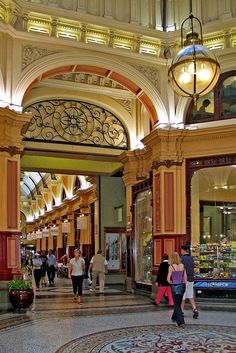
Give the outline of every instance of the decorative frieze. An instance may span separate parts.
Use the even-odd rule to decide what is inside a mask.
[[[140,65],[131,64],[131,66],[132,66],[140,72],[144,74],[144,76],[145,76],[153,83],[156,88],[159,88],[159,73],[156,67],[152,66],[148,66]]]
[[[132,102],[131,100],[123,99],[117,99],[117,100],[131,115],[132,111]]]
[[[23,46],[22,51],[22,70],[26,68],[28,66],[33,62],[43,57],[56,53],[56,51],[50,50],[46,48],[41,48],[30,45],[25,45],[27,46]]]
[[[71,82],[91,85],[95,86],[106,87],[114,89],[117,89],[126,91],[126,90],[123,86],[109,78],[103,77],[93,74],[76,72],[74,73],[68,73],[57,75],[51,78],[51,79],[64,81],[65,82]],[[126,106],[127,108],[127,103]]]

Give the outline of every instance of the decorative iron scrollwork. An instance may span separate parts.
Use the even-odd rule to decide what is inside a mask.
[[[79,144],[94,145],[104,147],[110,147],[124,149],[128,149],[127,134],[123,125],[118,118],[108,111],[96,105],[80,101],[64,100],[51,100],[49,101],[42,101],[29,106],[24,110],[31,113],[33,117],[28,129],[24,135],[24,140],[39,141],[47,141],[59,143]]]

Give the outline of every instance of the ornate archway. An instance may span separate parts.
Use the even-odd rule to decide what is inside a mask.
[[[158,91],[151,81],[142,73],[132,66],[121,61],[114,61],[114,59],[104,55],[94,57],[77,51],[78,52],[62,53],[49,55],[46,60],[42,58],[29,65],[22,73],[15,88],[13,95],[14,100],[13,104],[21,106],[25,94],[31,89],[34,84],[60,73],[81,72],[90,73],[110,78],[124,86],[130,91],[134,93],[137,98],[141,101],[149,112],[152,125],[154,125],[158,122],[164,122],[168,121],[166,109],[161,99]]]

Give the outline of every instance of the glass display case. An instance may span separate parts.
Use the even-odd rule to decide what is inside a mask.
[[[151,284],[152,276],[152,254],[153,250],[152,231],[152,217],[151,194],[151,190],[146,190],[139,193],[136,198],[135,205],[135,281],[141,283],[147,284]]]

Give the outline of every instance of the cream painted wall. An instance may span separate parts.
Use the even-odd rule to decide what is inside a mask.
[[[114,71],[131,81],[141,89],[136,98],[139,98],[140,93],[144,93],[151,101],[159,119],[155,127],[168,128],[183,128],[186,110],[189,104],[189,100],[175,95],[168,85],[167,78],[167,73],[171,60],[163,59],[163,50],[168,46],[172,56],[179,46],[179,31],[165,33],[153,29],[160,25],[159,21],[160,1],[145,2],[146,6],[138,1],[133,0],[122,2],[106,1],[104,2],[90,2],[72,1],[44,2],[48,7],[47,15],[49,19],[48,26],[48,35],[29,31],[29,23],[18,16],[17,19],[13,19],[6,8],[6,21],[1,23],[0,40],[4,54],[0,56],[1,73],[0,78],[0,89],[2,100],[0,104],[21,111],[25,93],[35,79],[40,79],[46,71],[57,69],[65,65],[69,65],[73,67],[77,64],[94,66],[105,68],[110,72]],[[224,42],[224,49],[216,50],[223,72],[230,70],[234,67],[236,57],[235,48],[233,44],[236,36],[234,32],[235,22],[233,18],[236,14],[236,3],[228,0],[218,2],[213,11],[202,0],[193,0],[193,7],[194,13],[204,20],[205,25],[203,29],[209,43],[216,38]],[[71,40],[56,37],[55,30],[51,24],[51,16],[59,20],[64,16],[68,16],[67,20],[79,25],[82,19],[86,25],[94,26],[94,30],[98,30],[98,26],[110,36],[106,45],[100,45],[87,43],[83,36],[77,40]],[[178,28],[181,21],[188,13],[188,1],[168,0],[168,25]],[[147,124],[143,127],[137,126],[136,122],[128,125],[130,137],[135,146],[140,138],[148,133]],[[114,48],[111,35],[114,31],[129,39],[132,49],[128,50]],[[142,55],[139,51],[139,43],[141,39],[159,47],[158,55]],[[40,1],[28,2],[28,8],[24,9],[25,2],[17,0],[16,15],[19,8],[29,12],[29,17],[34,9],[34,14],[39,14],[42,9],[39,5]],[[159,73],[156,83],[153,78],[155,67]],[[146,111],[141,109],[141,120],[146,120]],[[140,6],[144,6],[142,15]],[[207,123],[200,127],[208,127]],[[72,11],[65,12],[65,8]]]
[[[149,28],[156,28],[161,29],[161,20],[162,8],[160,0],[99,0],[87,0],[89,1],[81,0],[27,0],[34,4],[40,3],[48,5],[49,7],[69,10],[77,12],[78,16],[84,19],[92,15],[97,17],[97,21],[101,20],[113,21],[126,24],[133,24]],[[218,20],[223,18],[234,17],[236,16],[236,4],[234,0],[223,0],[219,1],[213,0],[192,0],[194,14],[200,17],[206,23]],[[189,15],[190,11],[189,0],[168,0],[167,4],[168,8],[167,27],[170,31],[174,28],[179,29],[183,20]]]

